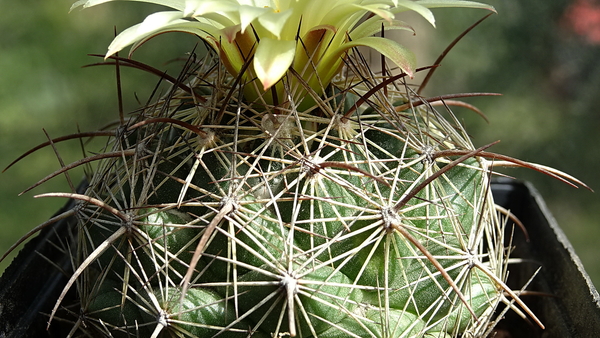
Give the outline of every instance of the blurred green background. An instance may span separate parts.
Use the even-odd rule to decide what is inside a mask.
[[[574,7],[591,0],[488,0],[500,13],[489,18],[461,41],[443,62],[426,91],[428,96],[454,92],[499,92],[504,96],[471,99],[467,100],[482,109],[490,120],[489,124],[469,111],[456,110],[457,114],[465,123],[477,146],[502,139],[492,150],[525,160],[549,165],[573,175],[600,191],[600,180],[597,170],[600,160],[600,152],[594,146],[600,144],[600,42],[591,35],[592,30],[578,29],[568,18]],[[81,131],[95,130],[118,117],[114,68],[105,66],[81,69],[83,65],[101,61],[87,53],[103,54],[114,35],[113,26],[119,31],[139,21],[159,7],[139,3],[115,2],[87,10],[68,13],[72,0],[24,0],[16,1],[0,0],[0,165],[2,169],[22,153],[46,140],[43,127],[52,138]],[[60,167],[54,151],[49,148],[35,153],[0,175],[0,249],[2,253],[21,236],[48,218],[66,202],[60,199],[32,199],[35,194],[53,191],[69,191],[64,174],[17,198],[19,192]],[[512,170],[505,173],[533,182],[544,198],[573,245],[596,285],[600,285],[599,235],[600,195],[581,189],[575,189],[538,173],[525,170]],[[420,66],[431,64],[451,40],[486,13],[474,10],[436,9],[437,29],[431,28],[420,19],[412,17],[407,19],[417,27],[417,36],[401,35],[402,42],[412,46],[418,54]],[[166,34],[137,51],[134,57],[176,75],[177,63],[165,64],[192,49],[198,40],[185,34]],[[158,78],[132,69],[123,69],[122,80],[125,112],[139,107],[135,97],[146,101]],[[64,163],[69,163],[80,158],[83,151],[76,140],[57,146]],[[70,174],[76,184],[83,176],[83,170]],[[103,142],[99,140],[85,149],[97,150]],[[12,256],[0,264],[0,272],[11,262]]]

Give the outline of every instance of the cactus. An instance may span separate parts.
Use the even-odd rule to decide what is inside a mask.
[[[131,43],[134,49],[158,33],[180,31],[199,35],[213,49],[201,58],[192,53],[178,78],[163,77],[173,83],[170,91],[127,119],[123,117],[102,152],[75,164],[98,161],[85,193],[56,193],[43,195],[73,198],[81,203],[68,213],[78,218],[77,244],[72,253],[75,270],[51,314],[50,326],[57,316],[74,322],[72,333],[121,337],[425,337],[488,336],[498,318],[499,305],[519,309],[541,324],[506,283],[509,252],[504,243],[505,217],[496,209],[489,187],[492,166],[507,163],[534,168],[567,180],[572,178],[545,167],[521,162],[475,147],[450,109],[435,110],[445,98],[424,99],[406,81],[416,72],[414,55],[396,42],[371,35],[390,29],[412,29],[394,15],[412,9],[433,23],[430,8],[456,6],[494,10],[487,5],[464,1],[271,1],[247,3],[240,1],[154,1],[176,10],[157,13],[119,35],[109,47],[107,63],[145,68],[141,64],[113,55]],[[368,46],[388,57],[401,72],[375,74],[356,47]],[[90,7],[110,0],[82,0],[72,7]],[[77,288],[76,304],[65,304],[68,290]]]

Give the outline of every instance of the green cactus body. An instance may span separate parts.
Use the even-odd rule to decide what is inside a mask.
[[[142,220],[139,226],[140,232],[143,236],[137,236],[138,241],[136,250],[142,254],[137,257],[142,265],[148,273],[153,273],[159,271],[163,274],[168,274],[165,278],[175,284],[180,283],[181,277],[187,272],[188,264],[192,257],[192,252],[195,248],[194,244],[198,242],[199,230],[191,224],[190,226],[191,219],[188,215],[176,210],[169,210],[161,211],[151,208],[142,212],[149,212]]]
[[[319,335],[333,324],[340,322],[356,309],[362,298],[362,291],[354,288],[349,278],[340,272],[326,266],[307,273],[301,277],[295,276],[286,276],[274,279],[258,270],[249,272],[240,278],[241,283],[238,288],[240,308],[245,312],[250,313],[250,318],[257,322],[262,322],[263,326],[272,328],[279,327],[282,332],[290,332],[290,326],[299,326],[298,332],[303,336]],[[281,312],[285,313],[286,309],[290,305],[296,307],[295,311],[299,313],[292,324],[288,321],[281,322]],[[272,301],[258,306],[264,299],[271,299]],[[290,296],[296,298],[291,302],[287,301]],[[268,267],[263,266],[264,270],[270,272]],[[261,284],[254,285],[253,281]],[[299,274],[301,269],[297,269]]]
[[[156,109],[143,118],[151,123],[140,125],[134,131],[146,140],[146,150],[153,157],[148,168],[170,168],[165,172],[157,169],[147,180],[170,193],[156,195],[145,188],[124,184],[118,189],[131,190],[110,195],[99,181],[92,180],[89,193],[104,197],[110,205],[128,204],[112,196],[128,196],[135,220],[122,238],[134,244],[120,253],[121,264],[101,264],[98,272],[113,280],[126,280],[146,300],[153,291],[141,291],[145,284],[152,288],[180,286],[201,238],[214,225],[213,233],[209,233],[182,305],[189,314],[169,317],[180,301],[170,296],[168,305],[159,309],[151,301],[139,302],[145,317],[137,319],[152,331],[177,332],[191,337],[210,337],[223,330],[222,334],[289,334],[302,337],[338,337],[350,333],[356,336],[411,337],[436,331],[440,335],[460,334],[476,324],[473,314],[489,316],[499,300],[499,288],[480,272],[473,259],[493,270],[489,256],[497,257],[498,244],[490,245],[490,236],[498,236],[496,214],[484,207],[489,198],[485,162],[472,158],[447,168],[445,172],[418,190],[415,188],[449,165],[453,158],[435,157],[438,151],[459,149],[469,142],[444,135],[441,126],[424,122],[431,113],[438,119],[442,116],[426,109],[415,109],[422,117],[394,115],[396,128],[390,122],[383,106],[376,114],[358,108],[354,116],[327,113],[338,109],[336,106],[317,112],[303,113],[291,109],[288,114],[275,116],[271,107],[236,115],[229,112],[239,109],[229,102],[210,102],[215,108],[175,110],[171,114],[190,124],[204,121],[203,133],[180,129],[176,134],[172,123],[152,123],[165,109]],[[191,311],[194,301],[203,297],[225,308],[232,327],[227,322],[209,323],[209,310]],[[129,182],[139,159],[109,160],[114,182]],[[465,305],[445,278],[451,278],[470,305]],[[166,323],[146,314],[166,313],[168,318],[179,318]],[[186,94],[177,90],[168,106],[178,106],[175,101]],[[220,123],[213,112],[224,108],[225,113]],[[98,216],[86,216],[89,222],[98,225]],[[415,139],[433,146],[419,146]],[[111,232],[103,228],[105,241]],[[98,172],[105,181],[107,172]]]
[[[341,43],[337,58],[344,61],[347,68],[334,79],[329,72],[341,69],[341,63],[327,59],[333,70],[326,71],[332,82],[316,89],[315,78],[303,78],[303,70],[292,68],[266,91],[271,74],[258,63],[245,73],[234,73],[236,53],[250,48],[248,31],[236,32],[239,50],[200,31],[194,31],[221,52],[191,63],[168,93],[130,118],[110,142],[105,153],[121,155],[103,157],[90,180],[86,195],[91,198],[77,212],[80,221],[76,279],[85,318],[79,329],[87,333],[145,335],[153,337],[366,337],[483,336],[502,295],[506,256],[500,224],[488,186],[489,168],[450,111],[442,114],[420,100],[399,75],[394,81],[373,74],[359,54],[347,55],[342,52],[359,45],[319,25],[305,34],[305,49],[325,53],[317,35],[333,34],[331,43]],[[401,1],[393,4],[403,8],[439,7],[452,3],[487,9],[482,5],[459,1]],[[361,43],[374,46],[386,56],[408,55],[399,47],[371,37]],[[341,5],[340,17],[363,7]],[[384,16],[389,7],[367,7],[368,11]],[[286,43],[265,36],[259,43]],[[192,19],[175,22],[185,28]],[[256,60],[266,57],[257,50]]]
[[[104,279],[95,293],[92,293],[92,298],[87,307],[86,312],[88,317],[102,322],[110,328],[115,337],[127,337],[128,328],[134,328],[137,320],[138,324],[142,317],[139,311],[138,305],[125,296],[120,288],[124,285],[121,282],[109,279]]]

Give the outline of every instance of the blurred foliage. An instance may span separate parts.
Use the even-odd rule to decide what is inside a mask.
[[[600,154],[593,145],[600,144],[599,90],[600,86],[600,48],[569,30],[564,19],[569,0],[490,0],[500,13],[489,18],[462,40],[444,60],[426,91],[426,96],[454,92],[499,92],[503,97],[468,99],[481,108],[490,120],[489,124],[470,112],[457,109],[456,113],[465,123],[477,146],[501,140],[492,150],[525,160],[553,166],[581,179],[600,191],[600,178],[596,175]],[[139,3],[110,3],[89,10],[67,13],[73,0],[33,1],[10,2],[10,10],[0,11],[0,73],[0,167],[4,167],[28,149],[46,140],[42,127],[53,137],[81,131],[95,130],[118,117],[114,68],[105,66],[80,69],[84,65],[101,61],[87,53],[103,54],[114,35],[113,24],[119,30],[138,22],[157,7]],[[22,235],[51,216],[66,201],[58,199],[33,199],[32,195],[50,191],[70,191],[65,176],[60,176],[18,198],[18,193],[61,166],[52,150],[48,148],[37,152],[18,163],[0,176],[0,216],[3,221],[0,231],[0,251],[4,251]],[[581,258],[593,280],[600,286],[600,265],[596,242],[600,234],[600,196],[581,189],[575,189],[537,173],[526,170],[511,170],[504,173],[534,182]],[[452,39],[485,14],[481,11],[444,9],[437,11],[437,31],[416,18],[417,36],[401,35],[402,42],[412,45],[417,51],[421,66],[431,64]],[[199,41],[185,34],[167,34],[159,37],[136,52],[135,58],[161,69],[168,68],[173,76],[179,63],[164,64],[169,60],[184,56]],[[122,86],[125,112],[133,111],[150,95],[158,79],[136,70],[122,69]],[[57,147],[64,162],[69,163],[80,158],[82,153],[80,142],[70,141]],[[76,185],[83,176],[83,170],[70,174]],[[87,151],[99,150],[103,140],[86,146]],[[13,258],[9,258],[0,264],[1,272]],[[0,6],[9,2],[0,0]]]

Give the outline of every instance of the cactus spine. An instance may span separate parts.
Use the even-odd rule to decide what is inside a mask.
[[[193,54],[168,93],[121,122],[102,154],[89,159],[99,162],[84,194],[48,194],[78,199],[82,203],[73,212],[79,222],[74,260],[76,269],[50,317],[69,317],[60,306],[78,306],[73,333],[122,337],[349,337],[485,337],[492,329],[498,304],[516,305],[537,320],[505,284],[508,250],[504,245],[504,221],[498,216],[489,187],[491,167],[485,147],[477,149],[449,109],[436,110],[436,102],[421,98],[405,80],[414,70],[410,55],[400,47],[362,36],[374,33],[374,21],[362,27],[356,43],[344,40],[331,27],[312,29],[301,38],[303,54],[297,52],[283,70],[257,46],[255,55],[236,64],[237,53],[255,51],[243,43],[253,39],[243,20],[232,40],[239,39],[238,50],[208,33],[195,31],[218,51],[197,60]],[[359,45],[371,46],[397,62],[401,75],[375,75],[359,52],[351,49]],[[424,12],[423,8],[451,5],[486,8],[482,5],[459,1],[397,1],[392,4]],[[165,29],[192,32],[186,20],[176,17]],[[398,28],[407,28],[387,17],[388,7],[367,7]],[[117,38],[116,44],[125,45],[163,31],[154,29],[123,42]],[[61,304],[69,289],[77,288],[77,304]],[[262,36],[260,43],[285,45],[284,33],[279,31],[280,41]],[[327,49],[329,42],[342,45],[333,60]],[[107,1],[79,1],[76,5],[93,5]],[[297,63],[304,55],[306,69],[299,69]],[[329,70],[313,62],[316,54]],[[319,74],[331,82],[319,83]],[[178,0],[168,3],[179,10]],[[254,34],[262,33],[258,23]]]
[[[90,326],[104,333],[202,337],[223,336],[276,336],[284,333],[302,337],[374,336],[381,337],[420,337],[427,333],[445,337],[469,332],[482,335],[501,297],[506,254],[502,244],[503,232],[489,192],[488,167],[458,125],[452,124],[429,104],[416,106],[419,99],[404,87],[381,89],[385,80],[365,73],[359,60],[350,58],[348,70],[328,89],[330,96],[320,98],[312,109],[299,111],[297,102],[289,101],[277,106],[239,101],[243,88],[222,70],[218,59],[209,57],[198,63],[185,84],[200,95],[175,87],[171,93],[132,118],[111,141],[106,152],[121,155],[102,159],[85,195],[99,202],[82,204],[77,214],[80,221],[79,251],[82,307]]]

